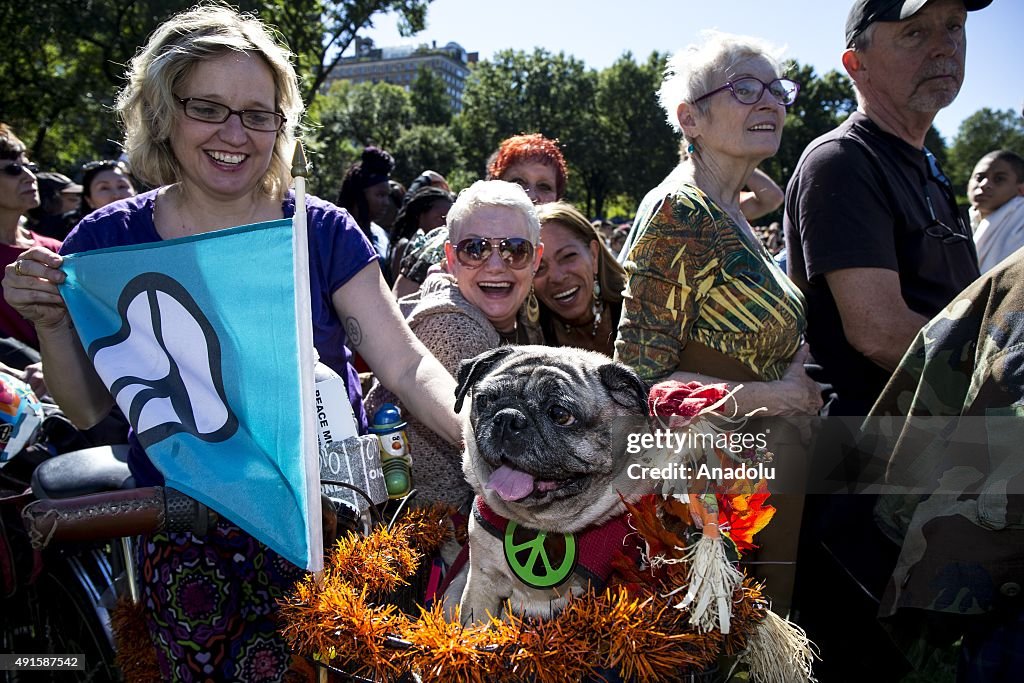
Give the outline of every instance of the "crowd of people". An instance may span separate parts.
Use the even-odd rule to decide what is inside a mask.
[[[788,108],[799,96],[801,84],[786,77],[779,50],[764,40],[714,31],[670,59],[658,95],[668,121],[682,137],[679,165],[643,198],[632,221],[619,225],[585,216],[567,197],[569,169],[556,140],[528,132],[500,141],[481,179],[456,194],[438,170],[425,170],[405,187],[395,178],[392,154],[370,145],[345,174],[335,202],[307,198],[314,341],[322,361],[343,377],[359,427],[384,402],[397,403],[408,416],[418,503],[442,502],[466,514],[473,495],[462,474],[460,425],[452,400],[459,363],[505,343],[590,348],[629,366],[650,383],[671,379],[737,386],[735,412],[767,418],[908,413],[910,402],[893,398],[908,390],[937,415],[926,393],[963,376],[932,363],[927,378],[912,369],[949,332],[950,306],[996,296],[1003,315],[1018,317],[1024,247],[1024,158],[998,149],[979,159],[967,188],[953,188],[924,141],[936,114],[956,98],[964,76],[967,16],[992,0],[855,0],[848,16],[842,62],[854,84],[859,108],[846,121],[808,146],[785,190],[757,167],[778,152]],[[289,52],[259,20],[222,7],[200,6],[167,20],[132,61],[116,109],[125,130],[124,159],[89,162],[76,177],[38,172],[14,130],[0,123],[0,206],[4,299],[0,304],[1,361],[45,390],[77,425],[87,429],[109,414],[114,402],[82,348],[58,288],[63,256],[93,249],[163,241],[294,214],[289,156],[303,112]],[[1019,537],[1024,520],[1013,503],[997,528],[970,514],[952,544],[936,533],[927,546],[949,570],[933,581],[893,585],[894,570],[921,560],[904,529],[874,523],[886,501],[870,496],[807,496],[788,491],[776,496],[777,517],[749,570],[767,580],[774,610],[791,616],[820,648],[819,680],[897,680],[916,663],[907,653],[961,639],[958,682],[1006,681],[1024,665],[1024,607],[1011,585],[1024,557],[1019,545],[980,563],[971,557],[972,538],[995,544]],[[223,517],[205,538],[168,531],[142,538],[137,550],[147,622],[165,679],[279,680],[288,668],[288,653],[275,629],[272,606],[300,571]],[[985,308],[967,329],[1003,365],[983,377],[1000,390],[970,397],[971,410],[996,409],[1020,416],[1024,398],[1024,362],[1010,351],[1020,333],[992,334],[993,311]],[[159,485],[163,478],[133,436],[129,464],[138,485]],[[969,605],[935,599],[942,589],[987,595]],[[783,223],[752,224],[783,205]],[[802,453],[807,434],[781,436]],[[968,191],[969,212],[956,206],[957,189]],[[373,373],[365,398],[358,370]],[[910,624],[916,641],[895,639]]]

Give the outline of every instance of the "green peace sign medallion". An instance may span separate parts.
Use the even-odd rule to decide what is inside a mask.
[[[577,559],[577,549],[575,535],[552,533],[521,527],[514,521],[510,520],[504,534],[503,545],[506,562],[516,577],[526,585],[539,589],[555,588],[565,582],[573,572]]]

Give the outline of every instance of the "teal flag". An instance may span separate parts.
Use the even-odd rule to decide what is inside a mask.
[[[96,370],[127,417],[148,456],[165,477],[167,485],[188,494],[223,515],[297,565],[316,571],[323,567],[318,454],[310,406],[314,366],[309,292],[307,243],[304,228],[284,219],[173,240],[84,252],[64,257],[65,282],[60,288],[82,342]]]

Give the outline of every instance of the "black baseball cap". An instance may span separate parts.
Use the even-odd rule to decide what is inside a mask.
[[[56,172],[40,172],[36,174],[38,187],[41,192],[52,192],[53,194],[66,193],[82,193],[83,187],[79,184],[75,183],[66,175]]]
[[[851,47],[856,37],[873,23],[880,21],[901,21],[909,18],[922,9],[931,0],[856,0],[850,10],[846,24],[846,41],[847,47]],[[969,11],[981,9],[991,4],[992,0],[963,0],[964,7]]]

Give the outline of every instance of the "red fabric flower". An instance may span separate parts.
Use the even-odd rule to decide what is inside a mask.
[[[727,384],[722,383],[705,385],[695,381],[686,383],[671,380],[656,384],[650,391],[648,400],[650,413],[654,415],[669,417],[673,416],[694,417],[706,408],[718,402],[728,394],[729,388]]]

